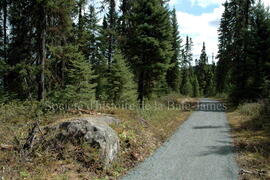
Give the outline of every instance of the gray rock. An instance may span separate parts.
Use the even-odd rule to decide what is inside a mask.
[[[103,162],[105,166],[108,166],[112,161],[116,159],[120,148],[119,143],[119,139],[115,131],[104,121],[94,118],[78,118],[59,123],[55,125],[42,128],[42,136],[38,136],[34,135],[36,137],[34,141],[31,142],[34,144],[29,147],[34,147],[40,144],[44,144],[44,138],[46,140],[45,144],[55,144],[65,142],[65,141],[82,140],[90,146],[98,146],[101,151],[101,162]],[[49,143],[53,141],[55,143]]]
[[[120,122],[120,120],[114,117],[107,115],[105,116],[101,116],[93,117],[94,120],[104,122],[108,124],[119,124]]]

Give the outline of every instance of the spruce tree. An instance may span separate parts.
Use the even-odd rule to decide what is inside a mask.
[[[108,12],[106,15],[107,25],[106,29],[104,29],[106,36],[105,42],[103,42],[107,44],[107,58],[109,66],[109,69],[112,62],[112,59],[114,55],[116,49],[117,31],[117,24],[118,16],[116,10],[116,4],[115,0],[109,0],[109,5]]]
[[[175,92],[179,92],[180,86],[180,65],[179,60],[180,62],[180,57],[181,39],[179,33],[179,28],[176,15],[176,11],[177,10],[173,9],[171,17],[172,29],[172,42],[173,54],[170,64],[171,62],[171,65],[167,73],[167,82],[170,89]]]
[[[268,85],[267,85],[270,78],[270,71],[269,67],[270,63],[270,12],[264,6],[260,1],[253,9],[252,13],[254,14],[251,19],[252,31],[252,37],[249,42],[251,44],[250,53],[250,58],[254,60],[249,71],[249,88],[253,97],[250,98],[256,99],[264,97],[268,97],[269,95],[266,90]]]
[[[2,96],[4,91],[4,69],[5,71],[4,66],[5,62],[4,57],[4,50],[3,46],[4,48],[3,32],[3,21],[2,16],[3,12],[2,10],[3,4],[4,3],[0,2],[0,96]]]
[[[232,76],[233,88],[231,98],[235,103],[239,103],[248,99],[252,96],[252,92],[249,88],[249,72],[250,68],[252,68],[251,64],[253,60],[248,57],[248,53],[250,48],[249,40],[250,42],[250,33],[249,29],[250,25],[251,6],[252,4],[250,0],[246,0],[242,1],[238,0],[235,0],[230,3],[235,3],[236,7],[232,10],[236,12],[235,20],[235,24],[232,25],[234,34],[233,44],[234,50],[232,54],[233,61]]]
[[[203,41],[203,45],[200,57],[198,64],[197,72],[197,76],[199,83],[200,88],[200,92],[204,95],[207,95],[206,88],[207,90],[208,80],[209,82],[211,77],[208,76],[209,67],[208,69],[208,57],[206,53],[206,47],[204,42]]]
[[[232,5],[232,4],[226,1],[224,4],[224,8],[225,8],[224,12],[222,16],[220,26],[218,30],[219,34],[219,47],[218,56],[217,56],[219,60],[217,64],[216,77],[217,87],[217,92],[220,93],[228,93],[231,81],[230,82],[231,74],[231,68],[232,62],[231,51],[233,47],[231,46],[232,42],[232,38],[231,25],[233,17],[233,14],[231,9]]]
[[[193,97],[195,90],[194,92],[194,87],[191,81],[191,80],[190,76],[186,75],[188,74],[187,71],[189,70],[184,70],[183,74],[184,74],[182,79],[181,88],[181,94],[187,96],[191,97],[192,95]]]
[[[4,62],[5,61],[4,58],[4,40],[3,36],[4,38],[3,33],[4,35],[3,31],[4,33],[3,28],[3,23],[4,25],[3,20],[3,15],[2,17],[3,11],[3,3],[1,0],[0,5],[0,62]]]
[[[33,3],[29,1],[25,1],[13,0],[10,5],[9,15],[10,27],[10,43],[8,49],[8,56],[6,62],[9,68],[5,72],[6,76],[5,77],[6,90],[8,91],[9,95],[14,98],[21,99],[25,99],[37,95],[37,88],[32,86],[37,84],[35,76],[36,76],[37,67],[33,66],[36,62],[34,58],[34,52],[33,52],[36,48],[33,43],[32,38],[36,36],[33,31],[33,22],[31,22],[29,17],[31,16],[32,8]]]
[[[158,80],[164,79],[167,71],[172,54],[171,39],[171,30],[170,21],[168,9],[161,4],[159,0],[142,0],[140,1],[135,1],[129,19],[131,25],[128,42],[127,42],[129,50],[130,63],[134,71],[137,76],[138,82],[139,101],[142,103],[145,97],[150,98],[158,84],[160,84]]]
[[[117,104],[118,103],[126,103],[135,102],[136,100],[136,88],[134,80],[134,77],[127,65],[123,57],[119,51],[119,49],[114,56],[112,65],[108,75],[108,83],[107,87],[108,95],[108,101],[110,101]]]
[[[63,87],[57,86],[55,88],[51,93],[51,97],[58,102],[70,103],[81,102],[88,102],[95,99],[95,88],[96,84],[92,84],[95,77],[93,74],[92,68],[90,63],[88,63],[82,54],[75,45],[66,45],[66,46],[62,46],[51,49],[53,58],[52,61],[54,62],[65,61],[65,67],[64,72],[65,76],[64,85]]]
[[[192,96],[195,97],[199,97],[200,95],[200,88],[198,80],[196,75],[194,74],[192,78],[192,83],[193,89],[192,93],[193,92]]]
[[[180,90],[181,94],[189,96],[192,96],[193,94],[193,88],[194,90],[192,79],[191,79],[193,75],[192,60],[193,60],[192,49],[193,44],[192,43],[192,39],[187,36],[186,38],[186,42],[183,50],[182,51],[182,60],[181,65],[182,71],[181,75],[182,81],[181,80]]]

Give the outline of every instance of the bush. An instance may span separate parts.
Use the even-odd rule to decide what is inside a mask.
[[[238,108],[238,110],[241,114],[254,117],[259,117],[261,113],[263,110],[263,104],[259,103],[247,103],[240,105]]]
[[[249,127],[253,129],[266,129],[270,128],[270,124],[269,107],[269,103],[268,101],[262,102],[264,101],[257,103],[247,103],[243,104],[238,107],[238,112],[242,114],[243,115],[247,116],[247,117],[249,120]]]

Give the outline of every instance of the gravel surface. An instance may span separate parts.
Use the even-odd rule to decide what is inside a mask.
[[[122,180],[237,180],[239,168],[235,161],[229,125],[228,126],[226,115],[224,112],[210,112],[196,111],[189,118],[170,139],[149,158],[129,173],[129,174],[122,178]],[[208,100],[201,100],[204,102]]]

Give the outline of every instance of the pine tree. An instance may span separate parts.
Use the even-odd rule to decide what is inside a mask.
[[[172,41],[173,55],[171,61],[171,66],[167,73],[167,82],[169,86],[170,89],[175,92],[179,92],[180,86],[180,65],[179,60],[180,62],[180,57],[181,39],[179,33],[179,27],[177,22],[176,11],[177,10],[173,9],[172,14],[171,20],[172,22]]]
[[[134,80],[133,82],[134,77],[130,70],[126,64],[123,57],[119,51],[117,51],[113,58],[113,62],[110,71],[108,75],[108,83],[107,88],[108,94],[108,101],[112,101],[114,103],[126,103],[135,102],[136,100],[136,88]]]
[[[130,16],[131,30],[127,44],[128,44],[130,61],[138,80],[138,88],[139,96],[138,98],[142,105],[142,103],[145,97],[150,98],[155,88],[159,84],[159,80],[163,79],[166,74],[171,57],[172,53],[171,52],[171,39],[170,22],[169,13],[167,8],[161,5],[159,0],[142,0],[135,2]]]

